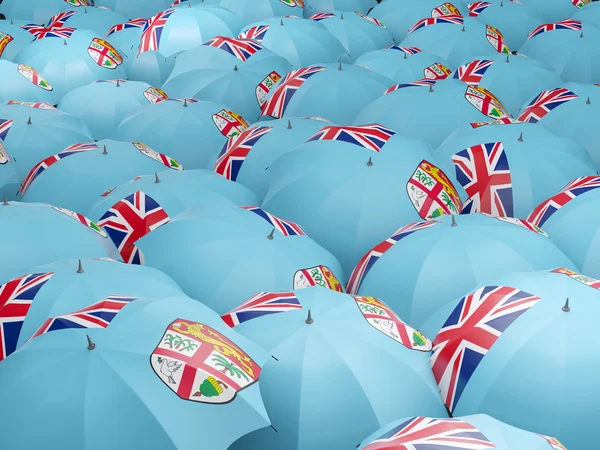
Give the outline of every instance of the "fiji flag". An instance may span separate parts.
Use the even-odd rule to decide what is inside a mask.
[[[7,119],[0,119],[0,140],[5,140],[11,127],[13,123],[13,120]]]
[[[557,88],[549,90],[543,91],[531,101],[531,103],[524,108],[518,120],[523,122],[536,123],[551,111],[557,107],[574,99],[578,98],[578,95],[566,88]]]
[[[124,23],[119,24],[115,25],[111,28],[109,30],[105,37],[107,37],[115,33],[126,29],[137,28],[143,28],[146,24],[148,20],[143,18],[136,18]]]
[[[301,309],[302,307],[298,299],[293,292],[277,292],[273,293],[267,292],[259,292],[238,307],[227,313],[222,316],[223,321],[229,326],[233,327],[250,320],[267,315],[289,311],[295,309]]]
[[[246,158],[256,143],[263,137],[272,130],[273,127],[254,127],[246,130],[237,136],[229,139],[223,149],[214,167],[215,172],[232,181],[236,181],[242,166]]]
[[[408,34],[425,27],[436,24],[456,24],[463,25],[464,21],[463,17],[460,15],[451,14],[449,15],[443,15],[435,17],[429,17],[422,19],[410,28]]]
[[[327,126],[323,128],[307,140],[307,142],[314,141],[324,140],[341,141],[353,144],[376,152],[380,151],[390,138],[396,134],[394,131],[379,124],[370,124],[361,126]]]
[[[258,25],[250,28],[239,35],[238,38],[243,39],[252,39],[261,43],[269,29],[269,25]]]
[[[243,206],[240,208],[247,210],[256,214],[262,218],[279,231],[285,236],[303,235],[304,237],[306,233],[301,226],[293,222],[281,219],[265,211],[259,207],[255,206]]]
[[[469,16],[472,17],[477,17],[486,9],[490,6],[492,5],[492,3],[485,1],[476,1],[467,5],[467,6],[469,10]]]
[[[257,41],[250,39],[238,39],[220,36],[216,36],[203,44],[205,46],[215,47],[225,51],[235,57],[244,62],[254,54],[261,50],[263,48]]]
[[[469,85],[476,85],[480,84],[484,75],[489,68],[494,62],[494,60],[474,60],[459,67],[454,74],[454,78],[464,82]]]

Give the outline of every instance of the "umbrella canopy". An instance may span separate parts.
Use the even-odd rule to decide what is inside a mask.
[[[553,195],[574,178],[597,174],[593,162],[583,147],[573,141],[559,137],[545,128],[535,124],[523,123],[514,124],[491,124],[480,126],[476,124],[463,126],[454,131],[435,152],[441,167],[446,173],[455,174],[463,188],[457,186],[465,207],[465,212],[481,212],[497,216],[506,216],[526,219],[534,207],[547,198]]]
[[[258,118],[266,96],[278,81],[292,70],[291,63],[268,50],[256,41],[245,39],[237,39],[217,36],[202,45],[178,55],[172,72],[162,88],[172,96],[179,97],[194,97],[225,104],[245,117],[253,120]]]
[[[257,204],[258,199],[250,190],[240,184],[229,181],[211,171],[205,170],[187,170],[183,171],[168,170],[154,174],[137,177],[130,181],[107,191],[90,207],[88,215],[94,220],[98,220],[118,202],[141,191],[156,201],[170,217],[174,217],[184,210],[192,206],[205,203],[210,204],[236,205],[240,206]]]
[[[63,97],[57,107],[63,111],[81,118],[91,132],[94,139],[99,140],[112,136],[123,119],[127,116],[143,106],[160,102],[167,98],[166,94],[159,89],[153,87],[143,82],[115,79],[117,80],[100,80],[73,90]]]
[[[587,13],[581,8],[591,3],[591,0],[572,0],[568,1],[560,0],[520,0],[526,7],[546,21],[553,22],[563,20],[581,11],[582,15]]]
[[[596,437],[592,427],[600,414],[598,407],[599,396],[594,387],[600,372],[594,353],[598,342],[595,321],[599,306],[599,281],[560,267],[552,270],[529,273],[514,273],[499,277],[494,285],[479,288],[453,303],[447,319],[433,342],[434,347],[431,364],[443,398],[454,415],[485,413],[524,429],[557,437],[567,448],[582,449],[594,444]],[[450,360],[461,359],[461,365],[449,364]],[[581,339],[590,345],[580,346]]]
[[[427,343],[422,347],[413,347],[412,337],[415,330],[406,325],[386,306],[373,297],[354,297],[314,287],[309,294],[297,293],[303,308],[264,317],[263,329],[275,329],[275,333],[287,323],[287,332],[271,351],[272,358],[266,362],[261,373],[261,394],[276,433],[269,429],[255,433],[261,435],[257,446],[242,439],[231,448],[252,450],[281,448],[304,450],[319,448],[338,450],[354,448],[364,437],[400,414],[430,414],[441,417],[446,415],[429,369],[428,340],[417,332],[418,340]],[[406,341],[391,336],[398,329],[400,335],[406,337]],[[274,320],[282,320],[283,324],[275,324]],[[381,317],[392,318],[382,322]]]
[[[174,0],[93,0],[96,7],[105,7],[122,15],[128,18],[141,17],[148,17],[167,9]]]
[[[304,12],[306,19],[317,13],[332,11],[337,9],[338,10],[357,11],[366,14],[378,3],[378,0],[307,0],[309,1],[304,0],[305,5]]]
[[[73,316],[59,317],[49,324],[45,333],[32,339],[3,363],[0,389],[5,398],[20,399],[18,406],[0,426],[8,445],[57,450],[64,448],[65,433],[71,433],[70,441],[77,448],[101,449],[120,446],[171,449],[194,449],[201,443],[212,449],[225,450],[237,437],[269,424],[260,396],[258,380],[266,355],[256,346],[225,326],[210,309],[186,297],[170,297],[154,300],[117,297],[109,303],[110,308],[100,329],[73,329]],[[27,416],[40,433],[25,433],[18,425]],[[48,369],[48,374],[32,384],[30,376]],[[32,405],[37,405],[35,415],[31,414]],[[30,396],[22,397],[25,388]],[[86,328],[99,326],[86,324]]]
[[[57,96],[61,97],[71,90],[98,80],[109,78],[125,78],[125,73],[122,66],[123,58],[118,51],[111,44],[99,37],[92,31],[81,29],[65,34],[64,39],[56,37],[47,37],[36,40],[21,50],[14,58],[15,63],[28,65],[37,69],[44,78],[52,80],[52,84]]]
[[[20,50],[28,45],[33,39],[32,35],[20,27],[30,22],[22,20],[12,19],[7,19],[5,20],[0,20],[0,59],[5,59],[11,61]],[[2,7],[0,4],[0,13]]]
[[[332,63],[340,61],[347,55],[345,48],[327,29],[323,24],[313,20],[305,20],[295,17],[281,17],[267,19],[247,25],[238,37],[254,39],[258,41],[266,48],[290,62],[295,69],[319,63]]]
[[[430,146],[423,142],[410,139],[380,125],[373,124],[364,126],[346,127],[326,126],[302,145],[282,156],[268,168],[272,179],[262,206],[272,213],[301,224],[311,236],[339,259],[347,276],[365,252],[392,233],[400,223],[406,223],[447,213],[456,213],[461,209],[460,200],[451,180],[436,166],[437,162]],[[393,195],[394,201],[382,193]]]
[[[600,28],[590,23],[583,23],[577,20],[567,19],[558,22],[541,25],[531,31],[525,44],[521,47],[520,52],[528,56],[545,62],[549,65],[566,81],[585,83],[600,83],[600,50],[596,44],[600,38]]]
[[[520,448],[531,450],[547,450],[551,448],[561,449],[551,446],[560,442],[556,438],[540,435],[511,426],[484,414],[471,415],[473,416],[457,417],[451,419],[443,418],[411,417],[397,420],[385,426],[364,440],[358,450],[391,450],[404,448],[408,445],[422,446],[433,445],[450,446],[459,449],[475,448],[481,450],[486,449],[509,450]]]
[[[139,17],[131,20],[127,20],[112,26],[106,33],[106,39],[114,46],[118,49],[121,54],[126,56],[126,60],[133,58],[137,55],[140,41],[143,30],[149,19],[146,18]]]
[[[0,87],[0,102],[4,102],[15,99],[28,102],[45,102],[54,105],[58,103],[58,97],[52,85],[47,81],[33,68],[26,65],[13,63],[6,60],[0,60],[0,77],[2,80]]]
[[[584,22],[588,22],[600,27],[600,4],[595,2],[585,4],[586,8],[578,8],[570,17],[570,18]]]
[[[30,22],[42,23],[46,21],[52,16],[64,11],[77,11],[78,7],[85,6],[86,0],[35,0],[25,3],[19,0],[4,0],[0,6],[0,13],[4,15],[7,19],[22,20]]]
[[[14,202],[5,202],[0,208],[0,233],[4,236],[10,236],[3,245],[3,252],[11,257],[2,258],[0,262],[0,280],[6,280],[22,274],[27,268],[37,265],[47,264],[61,259],[76,258],[110,257],[115,258],[119,257],[113,244],[106,233],[96,224],[80,214],[45,204],[37,204]]]
[[[341,62],[352,63],[359,57],[366,52],[380,49],[394,44],[394,40],[392,35],[387,29],[385,24],[379,21],[365,15],[363,13],[345,10],[342,11],[336,10],[335,11],[324,13],[319,13],[311,17],[311,20],[315,20],[321,22],[344,46],[348,55],[340,59]]]
[[[87,29],[92,31],[99,36],[105,36],[112,27],[118,24],[125,23],[128,19],[122,15],[109,9],[97,7],[84,7],[75,9],[75,14],[70,17],[68,21],[68,26],[78,29]]]
[[[0,198],[4,199],[15,200],[20,183],[20,179],[15,170],[13,162],[2,140],[0,138]]]
[[[361,110],[379,97],[392,85],[393,81],[384,76],[359,67],[340,63],[305,67],[291,72],[267,95],[266,100],[262,108],[262,116],[268,117],[279,118],[285,115],[298,116],[316,116],[323,117],[333,122],[345,124],[352,123]],[[336,90],[330,87],[336,85]]]
[[[539,270],[561,266],[574,268],[574,264],[551,241],[543,231],[526,222],[503,218],[493,218],[479,213],[460,216],[442,216],[434,221],[415,223],[401,228],[389,238],[376,246],[362,258],[352,273],[347,288],[348,292],[363,295],[373,295],[390,305],[403,319],[421,329],[426,334],[435,334],[436,330],[423,325],[432,314],[469,290],[479,285],[495,283],[501,275],[515,271]]]
[[[142,81],[154,86],[161,86],[166,81],[174,67],[175,63],[175,55],[167,57],[156,51],[149,51],[139,54],[135,54],[126,60],[124,65],[128,80]]]
[[[338,280],[343,280],[342,268],[334,257],[304,234],[303,230],[295,224],[264,213],[260,208],[252,207],[244,208],[213,204],[194,206],[179,214],[168,223],[142,237],[136,244],[144,255],[146,264],[159,269],[170,275],[188,295],[200,300],[222,315],[258,291],[285,291],[301,285],[305,277],[328,279],[331,287],[342,290]],[[186,245],[173,247],[170,243],[172,236],[184,240]],[[311,269],[316,269],[316,276],[308,274]]]
[[[256,0],[250,1],[228,0],[217,0],[218,5],[226,8],[232,11],[242,20],[243,24],[247,24],[273,17],[278,17],[292,15],[302,17],[304,13],[304,0]]]
[[[280,119],[270,120],[250,127],[239,136],[227,142],[214,164],[214,171],[229,180],[235,181],[251,189],[262,202],[267,192],[270,180],[269,166],[281,156],[307,141],[329,122],[319,118],[284,117]]]
[[[355,120],[355,124],[370,123],[380,123],[414,139],[421,139],[436,147],[460,125],[471,123],[511,117],[500,101],[492,92],[478,86],[469,86],[455,79],[442,79],[431,85],[405,86],[399,85],[391,89],[384,95],[365,107]]]
[[[77,144],[39,162],[29,172],[19,191],[23,200],[30,202],[49,202],[54,205],[78,211],[87,211],[96,200],[109,189],[129,181],[136,176],[151,174],[162,171],[167,167],[176,171],[183,170],[183,166],[167,155],[160,154],[141,142],[123,142],[108,140],[92,143]]]

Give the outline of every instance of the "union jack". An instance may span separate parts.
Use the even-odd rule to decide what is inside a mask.
[[[140,190],[121,200],[115,204],[103,215],[98,224],[104,228],[114,243],[125,263],[136,264],[143,264],[143,253],[133,244],[139,239],[159,227],[169,222],[170,218],[162,207],[151,197]]]
[[[422,19],[410,28],[408,34],[425,27],[436,24],[456,24],[463,25],[464,21],[463,17],[460,15],[451,14],[449,15],[443,15],[435,17],[429,17]]]
[[[436,84],[436,80],[432,79],[424,78],[413,82],[394,85],[387,89],[384,93],[384,95],[388,94],[397,90],[409,87],[420,86],[433,86]]]
[[[481,83],[483,76],[489,68],[494,62],[494,60],[474,60],[459,67],[454,74],[454,78],[464,82],[469,85],[477,85]]]
[[[424,417],[415,417],[396,426],[365,446],[362,450],[388,450],[392,449],[403,450],[468,450],[480,450],[497,448],[475,426],[458,419],[436,419]]]
[[[223,321],[232,328],[240,324],[253,319],[267,315],[284,312],[295,309],[301,309],[302,307],[298,299],[293,292],[259,292],[236,308],[221,316]]]
[[[250,28],[239,35],[238,38],[243,39],[253,39],[259,42],[262,42],[269,28],[269,25],[258,25]]]
[[[433,373],[444,402],[450,412],[454,411],[467,384],[479,364],[496,341],[517,318],[538,302],[540,298],[515,288],[504,286],[486,286],[462,298],[437,335],[433,343],[433,351],[430,361]]]
[[[431,221],[417,222],[406,225],[397,230],[394,234],[374,247],[362,257],[352,272],[346,287],[346,292],[353,295],[358,294],[361,285],[370,270],[380,257],[394,245],[401,240],[417,231],[442,223],[438,221],[432,220]]]
[[[527,218],[528,221],[540,227],[559,209],[578,196],[600,187],[600,176],[587,176],[574,179],[556,194],[543,202],[534,209]]]
[[[469,10],[469,16],[473,17],[477,17],[486,9],[490,6],[492,5],[492,3],[484,1],[476,1],[474,2],[467,5],[467,6]]]
[[[574,280],[595,289],[600,290],[600,280],[595,279],[570,270],[565,268],[558,268],[551,271],[553,273],[563,274],[568,276]]]
[[[523,122],[536,123],[552,110],[561,105],[579,97],[579,96],[566,88],[556,88],[549,90],[543,91],[530,102],[523,110],[518,120]]]
[[[38,176],[48,168],[60,160],[77,153],[85,152],[86,151],[99,148],[95,143],[92,142],[88,143],[80,143],[71,145],[59,153],[48,157],[38,163],[33,167],[25,178],[20,187],[18,193],[24,196],[29,187]]]
[[[388,47],[388,49],[396,50],[401,51],[407,54],[412,55],[422,52],[422,50],[416,47],[403,47],[395,45],[393,45]]]
[[[54,331],[66,329],[78,329],[107,328],[111,322],[124,307],[131,302],[138,298],[132,297],[112,295],[105,299],[76,311],[46,319],[36,332],[31,336],[30,340],[43,334]]]
[[[66,11],[53,16],[46,25],[28,24],[20,27],[34,36],[34,40],[37,40],[48,37],[58,37],[69,38],[75,30],[76,28],[64,27],[66,21],[75,14],[75,11]]]
[[[475,145],[455,154],[452,159],[455,166],[457,179],[463,187],[469,198],[464,204],[462,213],[471,213],[482,212],[494,216],[509,217],[513,216],[513,201],[511,175],[508,160],[501,142]]]
[[[319,66],[311,66],[299,69],[292,71],[286,75],[274,89],[270,98],[268,98],[261,108],[262,109],[261,116],[267,115],[276,118],[282,117],[291,99],[296,92],[308,78],[321,71],[325,70],[325,67]]]
[[[107,32],[106,37],[110,36],[110,35],[125,29],[138,28],[143,28],[146,24],[148,20],[144,18],[136,18],[124,23],[118,24],[109,29],[108,34]]]
[[[315,14],[308,19],[310,20],[316,21],[320,21],[337,16],[333,13],[329,12],[323,12]]]
[[[13,120],[7,119],[0,119],[0,140],[5,140],[8,133],[13,123]]]
[[[307,142],[314,141],[324,140],[341,141],[357,145],[366,149],[372,150],[379,153],[388,140],[397,133],[394,131],[379,124],[369,124],[361,126],[327,126],[323,128],[307,140]]]
[[[273,127],[268,127],[260,126],[247,129],[240,134],[228,140],[214,167],[215,172],[232,181],[236,181],[242,166],[246,158],[253,147],[258,141],[273,129]]]
[[[251,39],[239,39],[221,36],[216,36],[203,44],[203,45],[221,49],[234,56],[242,61],[245,61],[263,48],[259,43]]]
[[[534,29],[528,36],[527,40],[528,40],[545,32],[556,30],[569,30],[582,31],[582,23],[579,21],[571,19],[566,19],[561,21],[553,23],[545,24],[539,26]]]
[[[265,211],[257,206],[241,206],[241,208],[247,210],[256,214],[262,218],[279,231],[285,236],[303,235],[304,237],[306,233],[301,226],[293,222],[281,219]]]
[[[33,301],[35,297],[44,284],[52,277],[53,272],[47,273],[27,274],[14,279],[0,285],[0,362],[16,350],[22,326]]]
[[[138,54],[148,51],[158,51],[162,33],[168,19],[176,10],[174,9],[168,9],[163,11],[150,18],[144,26],[142,32]]]

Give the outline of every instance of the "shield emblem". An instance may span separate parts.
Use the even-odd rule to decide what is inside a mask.
[[[47,206],[51,207],[55,210],[64,214],[81,223],[104,238],[108,238],[108,236],[104,230],[94,222],[82,215],[73,211],[69,210],[65,208],[62,208],[47,204]]]
[[[237,113],[224,109],[212,116],[213,121],[221,133],[229,139],[240,134],[249,127],[248,123]]]
[[[567,448],[557,439],[551,436],[539,435],[541,437],[547,441],[549,443],[553,450],[567,450]]]
[[[595,279],[578,273],[565,268],[559,268],[552,270],[552,274],[553,273],[563,274],[568,276],[574,280],[581,283],[593,288],[600,290],[600,280]]]
[[[296,271],[293,281],[293,290],[319,286],[324,287],[339,292],[344,292],[341,284],[329,268],[325,266],[320,265],[311,268],[303,269]]]
[[[6,47],[13,39],[13,38],[10,34],[6,33],[0,32],[0,57],[1,57]]]
[[[7,151],[2,142],[2,140],[0,140],[0,165],[4,165],[8,163],[10,161],[10,157]]]
[[[63,0],[67,3],[73,6],[79,7],[82,6],[93,6],[93,2],[91,2],[88,0]]]
[[[466,100],[486,116],[495,119],[508,118],[510,115],[500,101],[488,90],[479,86],[467,86],[465,96]]]
[[[435,63],[424,69],[424,78],[428,79],[439,80],[447,78],[451,74],[451,70],[442,64],[440,63]]]
[[[149,87],[151,88],[146,89],[143,94],[146,99],[149,103],[154,104],[158,103],[168,98],[168,95],[162,90],[158,88],[153,87]]]
[[[13,100],[9,100],[7,104],[10,105],[16,105],[33,108],[37,109],[50,110],[55,110],[56,108],[46,102],[25,102]]]
[[[431,17],[437,17],[445,15],[461,15],[460,11],[452,3],[448,2],[446,2],[437,7],[433,9],[431,13]]]
[[[405,323],[383,302],[373,297],[357,296],[353,296],[361,313],[372,327],[410,349],[427,352],[432,351],[432,342],[418,331]]]
[[[238,392],[256,382],[262,369],[240,348],[220,333],[207,325],[182,319],[178,319],[170,324],[151,356],[150,360],[154,372],[166,385],[182,399],[203,403],[224,404],[233,400]]]
[[[432,219],[440,216],[444,214],[459,214],[462,208],[462,202],[455,188],[450,180],[442,170],[425,160],[423,160],[416,169],[407,183],[407,193],[411,202],[419,214],[422,219]]]
[[[501,217],[497,216],[496,219],[505,222],[520,226],[529,230],[537,233],[549,239],[549,235],[542,229],[538,226],[530,222],[521,219],[509,217]],[[484,214],[487,215],[489,214]]]
[[[109,69],[114,69],[118,66],[123,63],[123,58],[115,48],[108,42],[99,38],[94,38],[88,48],[88,55],[100,66]]]
[[[498,29],[489,25],[486,25],[486,37],[489,43],[495,48],[497,52],[507,54],[511,53],[502,34]]]
[[[255,91],[258,104],[262,107],[266,100],[266,97],[271,90],[275,85],[282,77],[275,71],[273,71],[263,80],[257,86]]]
[[[22,64],[18,64],[18,72],[32,83],[37,86],[45,90],[49,91],[53,90],[52,86],[44,79],[42,77],[36,70],[29,66]]]
[[[102,194],[100,195],[103,197],[105,197],[111,194],[117,187],[117,186],[114,187],[109,189]]]
[[[168,156],[158,152],[153,149],[147,145],[141,142],[131,142],[141,153],[150,158],[160,163],[169,168],[179,171],[183,171],[183,166],[174,159]]]

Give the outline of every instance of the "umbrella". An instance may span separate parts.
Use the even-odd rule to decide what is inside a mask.
[[[347,54],[343,46],[327,29],[324,25],[312,20],[305,20],[294,17],[280,17],[267,19],[247,25],[238,37],[254,39],[258,41],[266,48],[289,61],[295,69],[319,63],[334,63],[342,60]]]
[[[278,17],[292,15],[302,17],[304,8],[304,0],[257,0],[249,1],[227,0],[219,0],[218,5],[226,8],[232,11],[242,20],[243,24],[247,24],[273,17]]]
[[[114,47],[118,49],[121,54],[126,56],[126,62],[135,57],[137,54],[140,41],[143,30],[149,19],[139,17],[134,19],[124,21],[121,23],[116,24],[106,31],[106,35],[105,37]]]
[[[128,18],[143,17],[147,18],[168,8],[173,1],[174,0],[94,0],[95,7],[106,7]]]
[[[55,14],[65,11],[76,11],[78,7],[85,6],[86,0],[35,0],[25,3],[19,0],[4,0],[0,6],[0,13],[4,15],[7,19],[21,20],[39,23],[45,22],[50,17]]]
[[[82,119],[96,140],[104,139],[112,135],[125,117],[143,106],[160,102],[168,97],[164,92],[143,82],[115,79],[117,80],[101,80],[75,89],[66,94],[57,105],[59,109]]]
[[[269,166],[281,156],[298,146],[314,135],[324,126],[331,123],[319,118],[309,118],[285,117],[261,123],[250,127],[239,136],[227,142],[214,164],[214,171],[230,180],[235,181],[249,188],[262,200],[266,195],[270,179]]]
[[[58,317],[46,325],[46,332],[32,339],[3,363],[0,392],[9,401],[21,400],[0,425],[7,446],[57,450],[64,448],[65,436],[69,434],[73,447],[94,450],[137,446],[166,449],[193,449],[200,444],[216,450],[225,450],[237,437],[269,424],[259,393],[258,380],[266,355],[256,346],[225,326],[210,309],[186,297],[171,297],[155,300],[117,297],[104,301],[103,323],[99,330],[92,311],[80,317],[69,315]],[[26,417],[38,432],[25,433],[18,424]],[[44,371],[45,375],[27,389],[32,375]],[[81,321],[85,329],[75,329]]]
[[[591,0],[572,0],[568,1],[560,0],[520,0],[526,7],[546,21],[551,22],[559,21],[567,18],[581,11],[582,15],[587,13],[582,8],[590,3]]]
[[[137,176],[151,174],[164,170],[165,166],[176,171],[183,170],[183,166],[168,156],[157,152],[142,142],[124,142],[104,140],[97,142],[78,144],[69,147],[57,154],[40,161],[32,168],[19,189],[22,200],[29,202],[49,202],[54,205],[80,211],[87,211],[90,207],[103,193],[117,185],[127,182]]]
[[[142,81],[154,86],[161,86],[166,81],[174,67],[176,59],[174,55],[167,57],[156,51],[148,51],[143,53],[134,55],[127,59],[124,65],[128,80]]]
[[[262,116],[269,116],[277,119],[284,115],[299,116],[320,116],[337,123],[347,124],[353,122],[360,111],[384,93],[387,88],[393,85],[393,81],[383,76],[359,67],[340,63],[305,67],[291,72],[269,93],[262,108]],[[336,85],[336,90],[330,87]]]
[[[378,0],[305,0],[305,5],[304,14],[306,18],[308,18],[317,13],[326,12],[336,10],[357,11],[366,14],[380,1]]]
[[[336,10],[332,12],[319,13],[311,17],[311,19],[321,22],[344,46],[348,55],[340,59],[341,62],[352,63],[359,57],[366,52],[380,49],[394,44],[394,40],[392,35],[387,29],[385,24],[359,12],[349,11],[340,11]]]
[[[14,202],[4,202],[0,207],[0,234],[11,238],[4,241],[3,248],[3,254],[8,255],[0,261],[0,280],[6,280],[21,274],[31,266],[47,264],[60,259],[77,258],[110,257],[117,258],[118,254],[108,236],[98,225],[78,213],[45,204],[37,204]]]
[[[0,77],[2,80],[0,87],[0,102],[4,102],[16,99],[28,102],[45,102],[53,105],[58,103],[58,97],[51,84],[47,81],[33,68],[26,65],[13,63],[6,60],[0,60]]]
[[[600,278],[600,266],[598,262],[598,228],[594,223],[595,212],[600,204],[600,191],[595,190],[600,186],[600,177],[596,176],[580,177],[573,180],[535,207],[527,219],[536,225],[541,226],[551,234],[553,242],[585,273],[591,276]]]
[[[255,204],[258,202],[257,197],[248,189],[240,184],[229,181],[211,171],[205,170],[187,170],[183,171],[168,170],[154,174],[136,177],[131,181],[112,188],[102,194],[89,210],[88,215],[97,221],[116,203],[141,191],[151,198],[162,207],[169,217],[174,217],[184,210],[197,204],[212,204],[235,205],[239,206]]]
[[[104,36],[115,25],[127,22],[127,18],[124,16],[109,9],[96,7],[86,7],[82,8],[77,8],[75,14],[68,19],[68,26],[78,29],[87,29],[92,31],[99,36]]]
[[[454,307],[435,339],[431,365],[444,400],[454,415],[485,413],[518,427],[546,435],[555,436],[568,448],[583,449],[593,446],[596,438],[593,427],[600,413],[597,406],[599,398],[595,385],[600,372],[595,355],[598,342],[595,319],[599,306],[599,281],[560,267],[546,271],[508,274],[498,278],[494,285],[481,287],[454,302]],[[461,360],[461,364],[449,364],[450,360]]]
[[[28,23],[28,22],[11,18],[10,20],[0,20],[0,59],[6,59],[11,61],[17,53],[31,42],[33,38],[31,34],[20,27]],[[2,7],[0,4],[0,10]]]
[[[65,38],[47,37],[36,40],[21,50],[14,58],[14,62],[35,67],[43,77],[51,81],[57,96],[61,97],[71,90],[98,80],[109,78],[125,78],[125,73],[122,66],[123,58],[111,44],[99,37],[92,31],[82,29],[71,32],[65,32]]]
[[[355,62],[355,65],[369,69],[381,74],[391,79],[397,84],[409,83],[427,77],[429,70],[433,65],[440,64],[447,68],[449,65],[446,60],[434,54],[422,51],[415,47],[409,48],[394,45],[384,49],[369,51],[358,57]]]
[[[561,266],[574,268],[574,264],[555,246],[544,232],[526,221],[503,218],[494,218],[479,214],[455,216],[442,216],[434,221],[423,222],[406,225],[363,256],[350,277],[347,288],[348,292],[375,296],[388,304],[405,320],[421,329],[426,334],[434,335],[437,330],[423,325],[432,314],[469,290],[479,285],[495,283],[499,276],[516,271],[539,270]]]
[[[365,252],[392,233],[399,224],[461,211],[460,199],[450,179],[436,166],[437,162],[430,146],[423,142],[409,139],[381,125],[371,125],[345,127],[325,126],[306,143],[279,158],[269,169],[271,180],[263,205],[265,209],[275,214],[301,224],[311,237],[338,257],[347,276]]]
[[[189,169],[206,168],[211,160],[221,149],[229,137],[237,136],[248,127],[248,123],[238,114],[230,110],[226,106],[208,101],[199,101],[195,99],[170,99],[158,103],[145,106],[126,117],[119,126],[113,136],[114,139],[124,141],[141,141],[162,153],[167,153]]]
[[[297,293],[303,308],[265,317],[265,327],[279,319],[288,325],[287,332],[271,351],[272,358],[266,362],[261,373],[261,394],[276,433],[269,429],[256,431],[257,445],[241,439],[230,450],[256,450],[281,448],[303,450],[322,448],[337,450],[354,448],[367,435],[399,415],[414,414],[446,416],[445,408],[441,404],[428,364],[428,340],[417,332],[417,340],[427,343],[422,347],[415,346],[412,336],[415,330],[406,325],[384,304],[372,297],[354,297],[313,287],[310,294]]]
[[[583,147],[568,139],[560,138],[546,128],[535,124],[523,123],[478,126],[481,124],[466,125],[456,129],[435,152],[445,173],[455,174],[463,188],[459,190],[465,206],[464,212],[483,212],[488,214],[515,217],[525,219],[536,205],[555,193],[574,178],[597,173],[593,162]]]
[[[175,217],[167,224],[158,228],[142,237],[136,244],[145,256],[145,263],[170,275],[187,294],[202,301],[219,313],[225,313],[245,299],[259,291],[270,291],[287,290],[315,278],[330,280],[330,287],[342,290],[338,279],[343,279],[342,271],[336,259],[313,241],[295,224],[265,213],[260,208],[252,207],[243,208],[214,204],[193,206]],[[173,235],[187,244],[174,247],[171,243]]]
[[[540,435],[516,428],[484,414],[471,415],[473,416],[457,417],[450,419],[442,418],[413,417],[396,420],[374,433],[364,440],[358,450],[391,450],[405,448],[411,444],[415,446],[439,445],[465,449],[470,448],[482,450],[486,449],[509,450],[520,448],[531,450],[547,450],[551,448],[561,449],[552,445],[562,445],[556,438]]]
[[[600,50],[596,44],[600,38],[600,28],[590,23],[583,24],[578,20],[566,19],[559,22],[544,24],[532,30],[526,43],[521,47],[520,52],[528,56],[545,62],[566,81],[585,83],[595,83],[600,82],[600,64],[598,60],[600,56]]]
[[[392,88],[384,95],[365,107],[356,118],[355,123],[380,123],[414,139],[421,139],[436,147],[455,129],[464,124],[487,121],[493,119],[508,118],[509,114],[496,96],[486,89],[478,86],[468,86],[456,79],[442,79],[428,86],[408,86],[398,85],[399,89]]]
[[[283,58],[266,49],[256,41],[245,39],[239,39],[217,36],[198,47],[178,55],[172,72],[162,88],[172,96],[179,97],[194,97],[225,104],[245,117],[254,119],[259,117],[261,104],[276,82],[292,70],[291,65]]]

